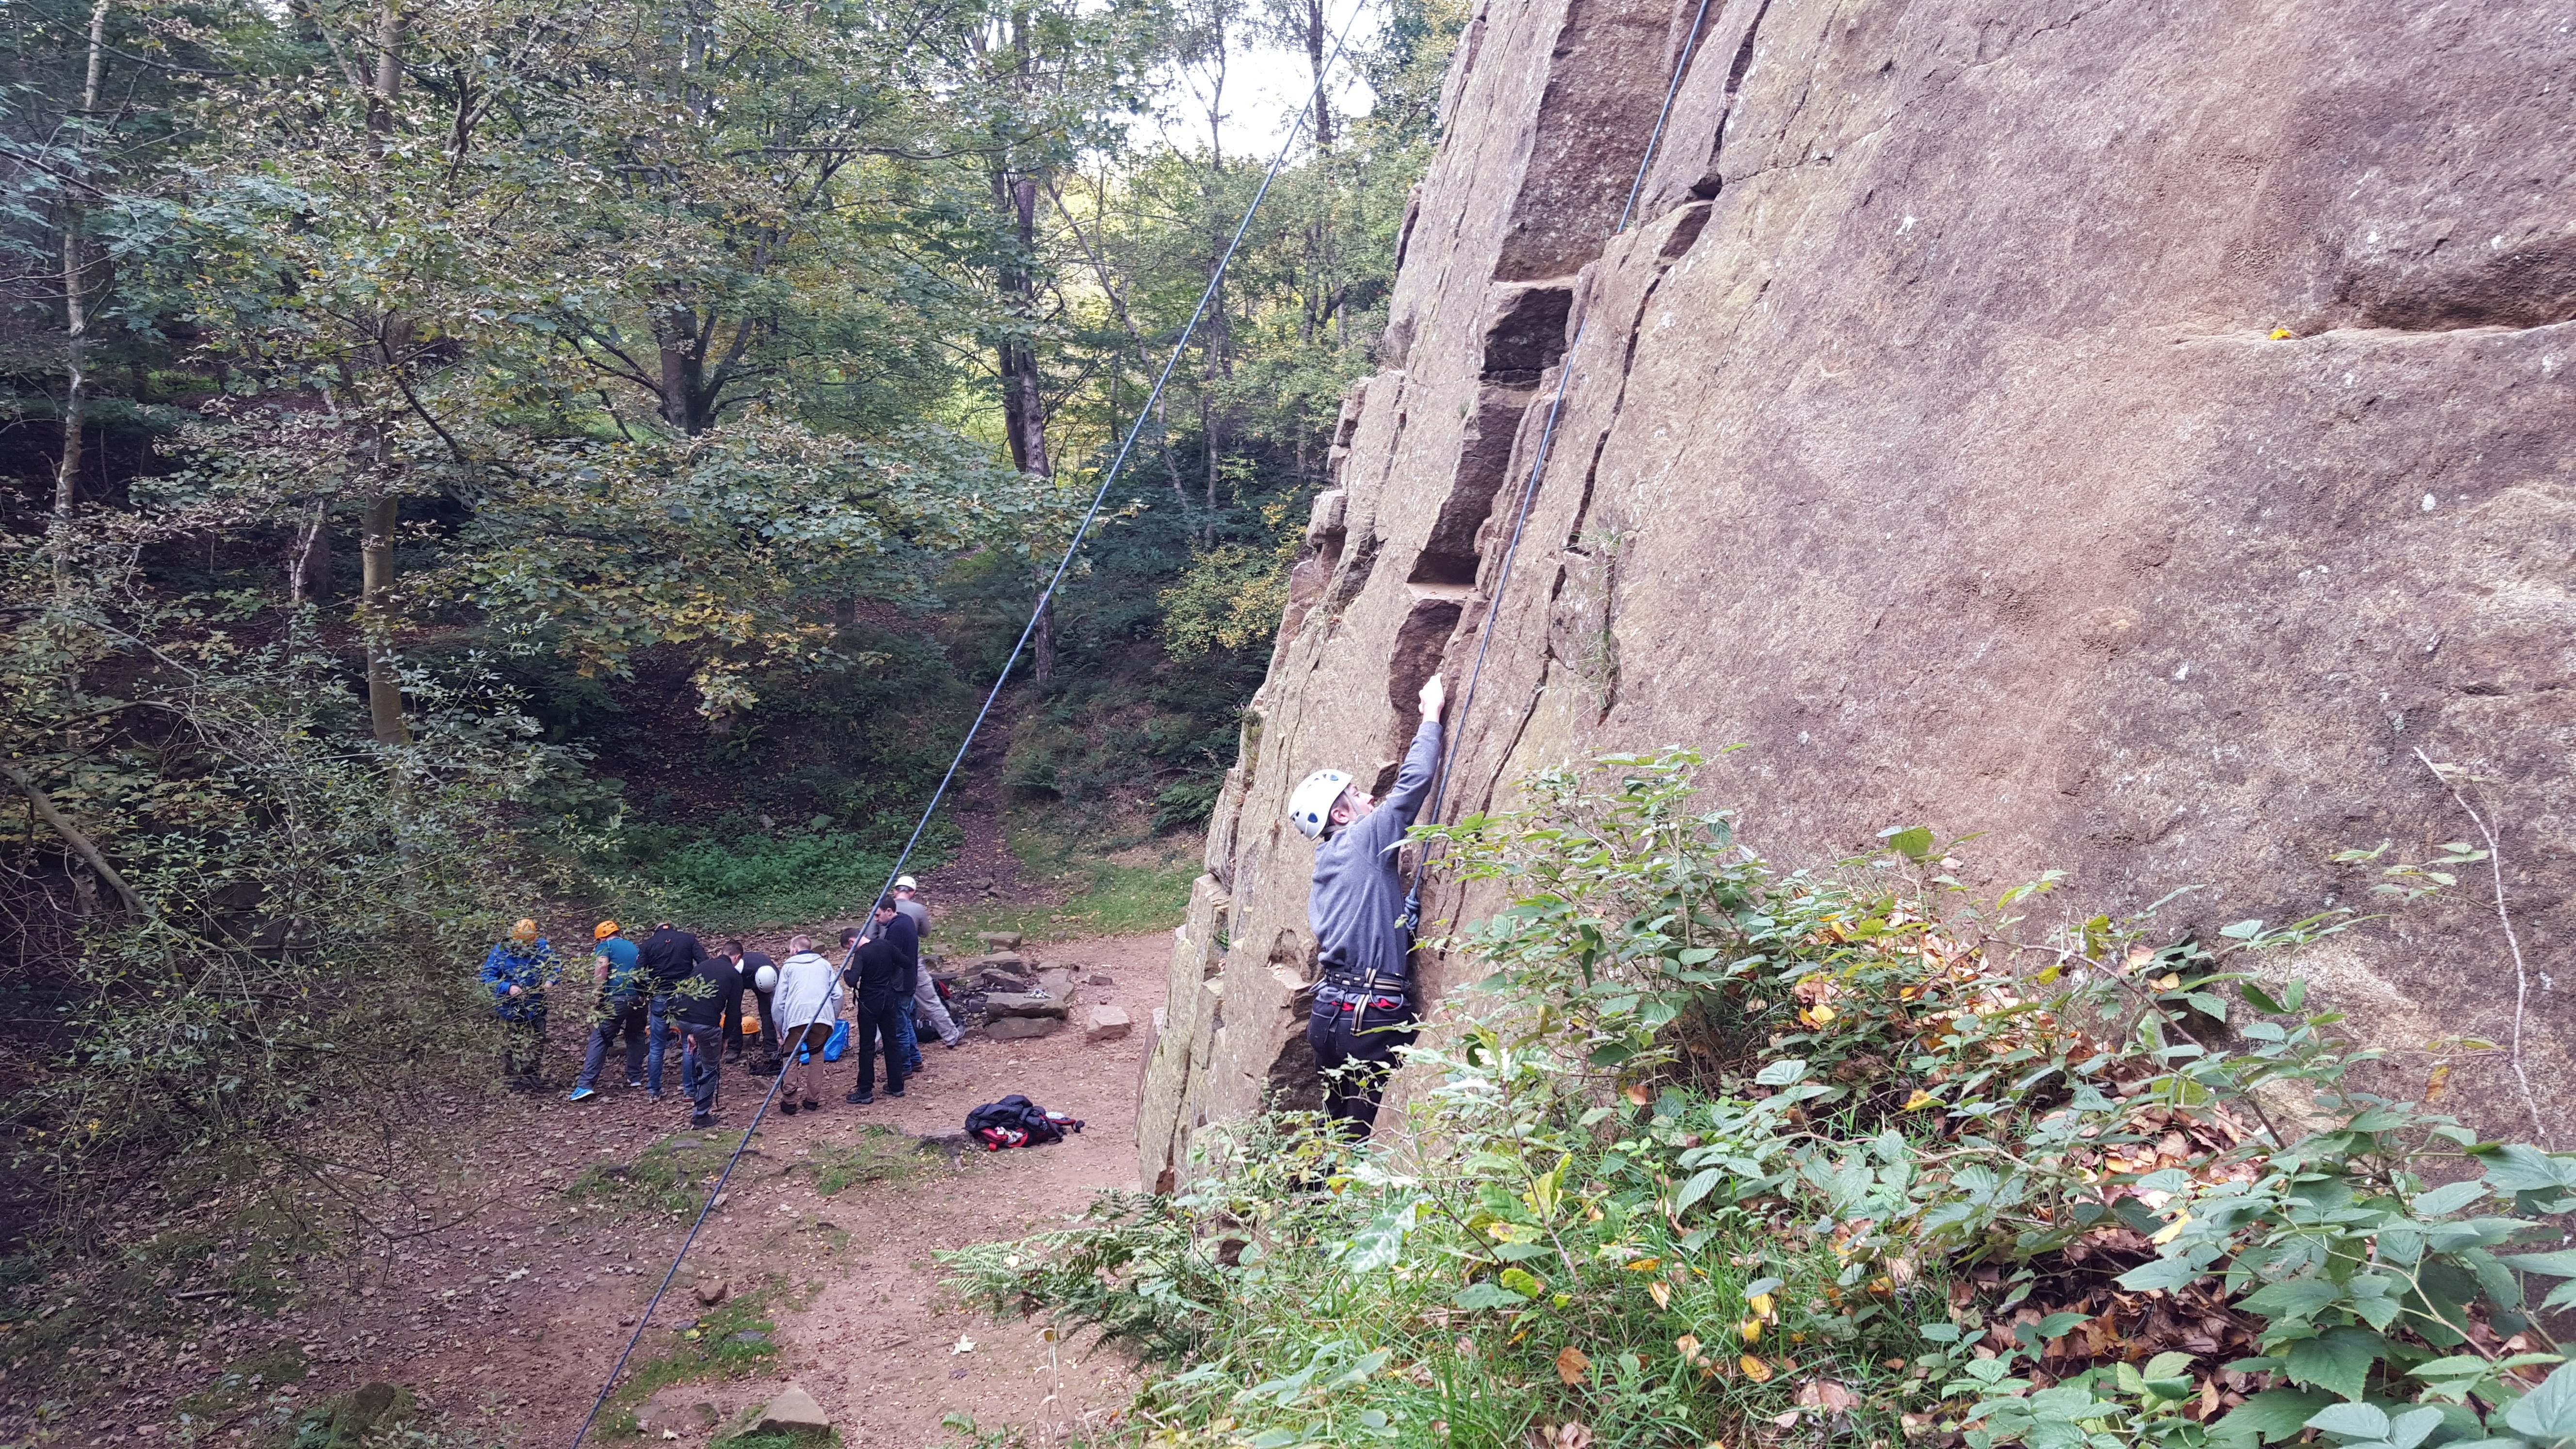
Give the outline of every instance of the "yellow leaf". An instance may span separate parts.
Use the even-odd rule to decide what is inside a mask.
[[[1756,1383],[1767,1382],[1773,1375],[1773,1370],[1765,1361],[1750,1353],[1740,1356],[1739,1367],[1746,1376]]]
[[[1671,1289],[1667,1283],[1659,1280],[1650,1284],[1649,1292],[1659,1309],[1668,1308],[1671,1296]]]
[[[2169,973],[2164,976],[2154,980],[2151,984],[2157,991],[2168,991],[2176,989],[2180,984],[2180,978],[2178,973]]]
[[[2151,1236],[2149,1240],[2152,1245],[2162,1246],[2175,1240],[2189,1224],[2192,1220],[2191,1214],[2187,1212],[2178,1215],[2166,1226]]]
[[[1630,1261],[1625,1265],[1626,1271],[1637,1272],[1652,1272],[1660,1266],[1660,1258],[1647,1257]]]
[[[1569,1387],[1578,1386],[1585,1380],[1591,1360],[1578,1348],[1570,1344],[1560,1349],[1554,1360],[1557,1373],[1562,1383]]]
[[[1744,1319],[1737,1326],[1739,1334],[1744,1342],[1749,1345],[1758,1341],[1763,1331],[1763,1320],[1756,1315]]]
[[[1759,1293],[1750,1296],[1747,1301],[1748,1310],[1754,1315],[1765,1321],[1776,1321],[1777,1315],[1775,1301],[1769,1293]]]
[[[2444,1063],[2436,1066],[2429,1075],[2424,1095],[2425,1102],[2429,1104],[2442,1096],[2453,1067],[2449,1064]]]
[[[1910,1111],[1937,1104],[1940,1099],[1929,1091],[1918,1088],[1913,1091],[1904,1105],[1903,1110]]]
[[[2268,334],[2267,340],[2284,340],[2293,336],[2292,332],[2287,327],[2277,327]]]

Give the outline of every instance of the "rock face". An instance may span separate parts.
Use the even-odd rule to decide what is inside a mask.
[[[1412,694],[1438,668],[1458,700],[1489,614],[1491,641],[1443,815],[1510,806],[1530,770],[1616,749],[1748,743],[1703,776],[1768,858],[1814,864],[1861,849],[1892,824],[1981,833],[1962,868],[1987,886],[2065,868],[2068,907],[2119,912],[2200,885],[2159,919],[2172,934],[2375,901],[2336,849],[2475,838],[2475,827],[2418,756],[2474,766],[2503,832],[2506,894],[2534,969],[2523,1035],[2541,1123],[2492,1055],[2461,1063],[2453,1099],[2487,1130],[2567,1144],[2576,981],[2567,958],[2575,677],[2576,143],[2556,105],[2571,50],[2558,10],[2525,0],[2462,9],[2378,0],[2285,0],[2261,6],[2097,6],[2086,1],[1484,0],[1460,48],[1443,103],[1448,135],[1412,209],[1378,373],[1350,390],[1267,682],[1248,715],[1171,971],[1140,1124],[1143,1180],[1168,1183],[1194,1129],[1312,1087],[1301,1034],[1312,847],[1284,823],[1286,794],[1313,768],[1346,767],[1383,790],[1413,724]],[[2464,878],[2456,902],[2411,906],[2288,962],[2382,1045],[2510,1032],[2516,982],[2484,878]],[[1611,240],[1676,60],[1689,56],[1627,228]],[[1425,914],[1454,920],[1491,906],[1438,887]],[[2423,1058],[2375,1085],[2420,1095]],[[1535,473],[1523,537],[1506,579],[1504,551]]]

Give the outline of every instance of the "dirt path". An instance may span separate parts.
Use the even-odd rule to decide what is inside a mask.
[[[746,1376],[703,1379],[680,1398],[713,1405],[725,1426],[794,1383],[820,1402],[850,1448],[974,1442],[941,1426],[947,1415],[970,1416],[983,1431],[1011,1427],[1030,1445],[1060,1442],[1128,1400],[1140,1380],[1115,1354],[1080,1358],[1047,1342],[1035,1323],[997,1323],[959,1307],[941,1289],[933,1251],[1023,1235],[1058,1223],[1102,1188],[1134,1185],[1134,1106],[1145,1033],[1087,1044],[1080,1019],[1095,1004],[1119,1004],[1141,1025],[1158,1002],[1171,939],[1161,933],[1032,947],[1041,959],[1105,973],[1113,984],[1085,988],[1072,1026],[1046,1039],[996,1042],[977,1033],[954,1052],[926,1042],[926,1066],[904,1099],[854,1107],[833,1098],[820,1114],[768,1115],[633,1361],[658,1376],[700,1352],[677,1335],[703,1312],[723,1337],[761,1304],[776,1325],[774,1357],[739,1354]],[[474,1173],[490,1202],[469,1224],[378,1255],[356,1300],[244,1323],[231,1340],[210,1334],[194,1372],[179,1363],[178,1393],[202,1391],[214,1370],[268,1344],[300,1344],[310,1369],[295,1397],[304,1404],[378,1380],[412,1389],[451,1424],[534,1446],[567,1446],[679,1245],[689,1219],[670,1207],[702,1195],[771,1081],[729,1069],[713,1132],[690,1133],[676,1089],[659,1105],[621,1087],[580,1105],[551,1092],[495,1104],[475,1129]],[[970,1107],[1015,1092],[1087,1120],[1087,1130],[1058,1145],[996,1154],[920,1152],[909,1139],[957,1134]],[[259,1422],[187,1431],[137,1396],[99,1438],[253,1444]],[[703,1310],[692,1290],[701,1274],[726,1279],[731,1306]],[[548,1080],[568,1081],[575,1042],[553,1042]],[[679,1164],[678,1181],[647,1182],[654,1157]],[[695,1423],[676,1431],[679,1442],[705,1444],[711,1431]],[[833,1165],[884,1179],[838,1186]],[[833,1068],[845,1088],[855,1064]]]

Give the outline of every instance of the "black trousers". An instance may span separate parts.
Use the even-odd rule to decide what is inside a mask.
[[[862,989],[856,993],[856,1013],[851,1032],[859,1055],[855,1090],[863,1094],[871,1092],[875,1074],[875,1064],[881,1045],[885,1056],[886,1090],[890,1093],[904,1090],[904,1065],[899,1035],[898,1012],[909,1011],[912,1002],[908,993],[900,995],[890,991]]]
[[[728,1060],[739,1059],[745,1052],[743,1025],[745,997],[756,997],[758,1006],[759,1062],[764,1074],[775,1069],[780,1059],[779,1045],[772,1015],[772,993],[758,991],[756,987],[747,986],[729,1002],[722,1025],[724,1054]]]
[[[1354,1125],[1363,1136],[1372,1129],[1380,1106],[1384,1084],[1397,1062],[1399,1050],[1418,1039],[1418,1022],[1407,998],[1396,994],[1372,998],[1355,1009],[1350,1004],[1319,999],[1308,1022],[1307,1037],[1324,1079],[1327,1117]]]

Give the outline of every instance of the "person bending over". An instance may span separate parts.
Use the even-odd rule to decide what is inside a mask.
[[[1436,673],[1419,693],[1422,718],[1395,784],[1382,801],[1360,790],[1346,771],[1320,770],[1309,776],[1290,797],[1291,822],[1308,838],[1318,838],[1308,917],[1318,945],[1321,973],[1306,1033],[1325,1081],[1327,1114],[1365,1133],[1373,1128],[1385,1082],[1400,1049],[1416,1040],[1418,1017],[1410,964],[1411,943],[1397,854],[1440,764],[1445,689]]]

